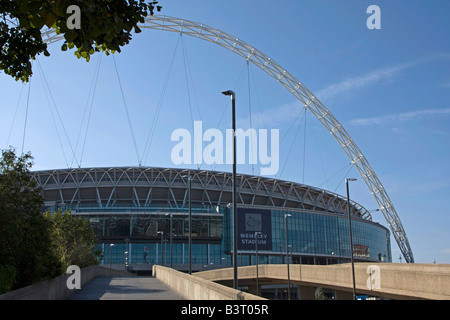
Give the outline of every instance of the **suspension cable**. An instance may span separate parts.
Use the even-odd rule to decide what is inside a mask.
[[[188,71],[188,64],[187,60],[188,60],[187,54],[185,48],[184,41],[182,35],[182,33],[180,33],[182,49],[185,78],[187,93],[188,97],[188,101],[190,113],[192,128],[192,132],[194,132],[194,120],[192,107],[191,100],[191,95],[189,86]],[[194,150],[194,154],[196,152],[199,159],[201,158],[203,148],[199,149],[201,150]],[[199,170],[201,166],[201,163],[197,163],[197,169]],[[200,152],[200,155],[198,155],[198,152]],[[198,103],[197,105],[197,110],[198,108]],[[200,116],[200,111],[199,114]],[[203,139],[202,142],[203,144]]]
[[[246,60],[247,68],[247,77],[248,95],[249,115],[249,121],[250,129],[253,130],[252,119],[252,113],[251,96],[250,75],[249,59]],[[249,160],[251,164],[252,174],[253,176],[254,174],[254,166],[253,162],[254,162],[253,156],[253,152],[249,151]],[[251,133],[249,139],[249,143],[250,147],[249,150],[253,150],[253,144],[254,142],[252,138],[252,134]]]
[[[279,177],[281,176],[283,172],[287,162],[289,158],[297,137],[299,130],[300,132],[301,125],[302,124],[300,124],[296,131],[294,138],[292,142],[289,150],[284,163],[281,172],[276,176]],[[279,143],[281,146],[281,143],[286,137],[293,126],[298,119],[303,115],[306,117],[305,107],[304,109],[303,107],[294,120],[291,124],[287,131],[282,138]]]
[[[83,143],[81,151],[80,160],[79,166],[82,167],[81,166],[83,159],[85,147],[87,139],[87,135],[91,117],[93,106],[94,98],[96,90],[97,82],[99,74],[100,66],[102,58],[101,54],[97,62],[96,69],[94,70],[94,74],[87,100],[85,109],[77,140],[77,146],[79,141],[79,140],[86,113],[88,107],[89,101],[90,99],[90,106],[88,116]],[[92,95],[91,97],[91,93],[92,91]]]
[[[40,73],[42,84],[46,98],[55,129],[64,159],[67,166],[68,166],[68,163],[65,151],[63,145],[62,141],[53,111],[49,99],[48,95],[47,90],[49,90],[45,85],[45,81],[43,81],[43,73],[39,60],[38,61],[38,65],[41,72]]]
[[[75,157],[75,153],[71,143],[65,127],[60,114],[58,108],[56,104],[52,93],[46,77],[42,67],[41,66],[39,60],[38,61],[37,59],[39,68],[42,74],[42,78],[44,79],[45,84],[47,88],[54,107],[61,125],[63,129],[63,131],[68,142],[70,148],[74,157]],[[75,160],[76,162],[76,157]]]
[[[148,157],[148,153],[149,153],[157,123],[164,99],[168,84],[174,63],[177,51],[181,36],[181,33],[180,33],[175,46],[169,66],[158,102],[157,106],[148,135],[147,136],[146,143],[144,148],[143,157],[142,161],[146,162]]]
[[[231,99],[227,99],[227,101],[226,106],[225,106],[218,123],[217,126],[217,128],[219,128],[226,112],[230,104]],[[245,65],[244,65],[233,88],[234,91],[236,91],[236,89],[238,86],[240,82],[246,67]]]
[[[349,165],[350,166],[346,173],[341,180],[335,189],[334,192],[338,191],[337,190],[348,175],[348,174],[353,167],[351,162]]]
[[[305,110],[304,125],[304,130],[303,153],[303,178],[302,182],[304,185],[305,181],[305,174],[306,156],[306,136],[307,114],[307,110],[305,105],[304,110]]]
[[[137,158],[139,166],[140,167],[141,166],[141,162],[137,145],[133,129],[131,122],[129,113],[125,98],[118,70],[114,55],[114,53],[112,56],[117,77],[119,84],[120,89],[122,98],[126,113],[129,126],[132,137],[133,142]]]
[[[23,155],[25,142],[26,130],[28,114],[29,104],[30,93],[31,85],[31,77],[30,79],[28,89],[27,101],[26,108],[25,118],[24,125],[23,133],[22,146],[21,154]]]
[[[317,148],[318,153],[321,166],[324,176],[324,177],[327,182],[328,178],[327,172],[325,168],[325,167],[321,150],[320,145],[320,144],[318,141],[316,131],[314,125],[312,125],[312,133],[314,140],[314,144]],[[328,190],[328,185],[327,188]]]
[[[187,69],[187,74],[189,77],[190,82],[192,86],[192,95],[194,99],[199,118],[202,120],[201,112],[200,112],[198,100],[193,79],[192,72],[190,64],[190,60],[186,49],[184,38],[182,33],[180,33],[182,48],[183,56],[185,64],[185,73]],[[186,81],[188,81],[187,77],[186,76]]]
[[[318,186],[319,188],[326,183],[335,177],[341,172],[349,166],[353,165],[351,164],[353,163],[349,163],[339,170],[333,175],[326,180],[322,183],[319,185]]]
[[[226,99],[227,101],[220,118],[218,124],[217,123],[217,128],[219,128],[226,112],[228,109],[230,105],[231,99]],[[236,91],[236,88],[238,88],[240,81],[241,83],[241,78],[243,77],[245,69],[246,69],[246,64],[243,65],[245,66],[243,66],[236,82],[233,88],[233,91]],[[215,171],[217,166],[217,163],[214,163],[214,166],[212,170]]]
[[[9,133],[6,144],[5,148],[6,150],[9,146],[9,143],[11,136],[14,125],[17,115],[17,114],[19,107],[22,96],[23,90],[25,86],[21,86],[21,90],[19,96],[19,98],[16,106],[15,111]]]

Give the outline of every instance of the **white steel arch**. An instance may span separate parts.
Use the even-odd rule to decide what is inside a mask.
[[[140,28],[151,29],[181,33],[217,44],[235,53],[251,62],[274,78],[301,102],[304,106],[310,110],[333,136],[347,155],[360,174],[376,201],[387,222],[394,237],[407,263],[414,263],[414,258],[403,226],[391,200],[372,167],[351,137],[330,111],[299,81],[272,59],[255,48],[241,40],[217,29],[199,23],[177,18],[159,15],[154,15],[146,18],[144,24],[139,25]],[[63,39],[62,35],[56,35],[54,30],[50,29],[42,34],[45,42],[50,43]]]

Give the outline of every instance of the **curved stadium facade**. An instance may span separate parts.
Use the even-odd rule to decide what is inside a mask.
[[[172,266],[180,270],[187,270],[189,255],[189,203],[191,204],[192,238],[192,271],[208,268],[229,267],[232,263],[232,187],[232,177],[231,173],[200,170],[144,167],[117,167],[113,168],[85,168],[39,171],[33,172],[33,177],[42,188],[45,204],[51,210],[71,210],[71,214],[87,218],[98,239],[98,244],[103,252],[102,264],[112,264],[122,266],[126,263],[135,270],[150,269],[153,264],[163,264]],[[350,254],[347,200],[340,195],[306,185],[262,177],[237,174],[238,238],[238,265],[255,264],[255,234],[258,240],[258,264],[286,263],[286,221],[288,234],[290,263],[317,264],[329,264],[350,262]],[[372,221],[370,213],[356,202],[351,202],[353,252],[356,261],[380,261],[391,262],[390,234],[387,228]]]

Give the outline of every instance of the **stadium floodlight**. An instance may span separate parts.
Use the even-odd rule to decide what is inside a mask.
[[[355,275],[354,265],[353,244],[352,238],[351,217],[350,199],[349,192],[349,181],[355,181],[358,179],[352,178],[346,178],[347,201],[348,216],[349,232],[350,247],[351,259],[352,276],[353,286],[353,300],[356,300]]]

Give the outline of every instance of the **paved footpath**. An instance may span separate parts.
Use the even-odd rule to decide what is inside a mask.
[[[138,276],[136,277],[99,277],[92,280],[78,291],[69,297],[69,300],[182,300],[186,299],[159,280],[153,277],[144,277]]]

